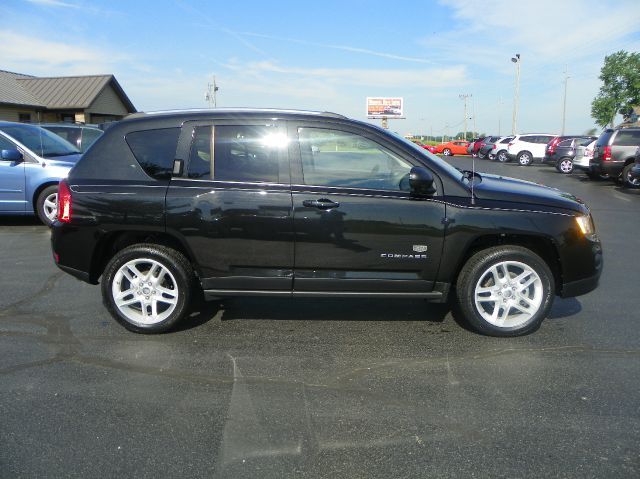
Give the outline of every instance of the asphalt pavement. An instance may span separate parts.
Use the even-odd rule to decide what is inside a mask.
[[[628,191],[610,182],[593,182],[578,174],[564,176],[547,166],[522,166],[477,160],[475,169],[531,180],[574,193],[589,203],[603,244],[605,265],[599,288],[586,296],[556,300],[550,315],[538,332],[522,338],[493,338],[477,335],[458,323],[447,307],[416,300],[284,299],[240,298],[204,305],[179,331],[157,336],[135,335],[117,325],[102,306],[99,287],[84,284],[56,269],[51,258],[48,229],[34,219],[0,218],[0,478],[97,477],[335,478],[514,477],[638,478],[640,474],[640,319],[638,284],[638,249],[640,234],[640,191]],[[456,156],[447,161],[471,170],[471,159]]]

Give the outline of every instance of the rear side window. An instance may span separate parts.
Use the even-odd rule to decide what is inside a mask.
[[[610,129],[604,131],[597,140],[596,145],[596,146],[600,147],[608,145],[610,139],[614,132],[615,131]]]
[[[535,143],[537,137],[533,136],[522,136],[521,138],[520,136],[520,141],[531,143]]]
[[[636,146],[640,145],[640,130],[619,130],[616,136],[615,136],[613,144],[619,146]]]
[[[568,140],[564,140],[559,143],[558,146],[563,147],[571,147],[573,142],[573,139],[566,139]]]
[[[146,130],[142,131],[132,132],[126,135],[126,141],[139,164],[148,175],[157,179],[166,179],[171,178],[180,128],[165,128],[167,129]]]
[[[286,136],[280,134],[274,126],[258,125],[254,126],[244,125],[233,126],[227,125],[201,126],[195,128],[187,173],[190,178],[199,179],[213,179],[219,181],[259,182],[278,183],[282,182],[280,176],[280,157],[287,144]]]

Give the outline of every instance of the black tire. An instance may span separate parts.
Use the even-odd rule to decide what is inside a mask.
[[[499,162],[504,163],[508,162],[510,161],[506,150],[501,150],[496,154],[496,158]]]
[[[517,159],[518,163],[522,166],[529,166],[533,161],[533,157],[531,153],[527,151],[522,151],[517,155]]]
[[[557,160],[555,167],[557,171],[563,174],[571,174],[573,171],[573,161],[568,157],[564,157]]]
[[[640,188],[640,178],[635,178],[631,173],[631,171],[635,165],[635,163],[628,163],[624,168],[621,175],[624,187],[629,188],[635,189]]]
[[[529,334],[538,329],[551,308],[555,293],[555,284],[553,274],[545,261],[532,251],[523,247],[512,245],[507,245],[488,248],[475,253],[465,264],[457,279],[456,292],[459,307],[466,321],[478,332],[485,335],[506,337]],[[517,272],[509,274],[517,274],[518,265],[524,265],[534,272],[538,278],[529,286],[522,290],[529,294],[535,291],[537,301],[541,302],[529,319],[519,314],[514,314],[511,320],[514,324],[501,326],[492,323],[481,314],[489,314],[485,306],[480,310],[476,303],[476,287],[493,288],[491,284],[479,284],[486,277],[491,268],[505,262],[510,262],[509,266]],[[492,301],[499,312],[506,309],[507,316],[515,307],[507,301],[518,302],[518,308],[524,304],[519,298],[521,292],[511,293],[517,290],[517,286],[511,287],[508,282],[515,277],[504,275],[505,281],[504,285],[496,281],[495,286],[499,292],[491,292],[496,298],[500,297],[502,302],[506,303],[508,309],[503,306],[499,300],[480,302],[488,306]],[[517,322],[524,318],[521,324]]]
[[[481,159],[485,159],[487,157],[486,153],[484,153],[478,152],[478,158]]]
[[[102,290],[103,302],[110,314],[123,326],[132,332],[150,334],[164,332],[172,328],[187,315],[194,285],[194,273],[189,261],[180,252],[164,246],[152,244],[139,244],[124,248],[115,254],[106,266],[102,279]],[[133,279],[150,279],[149,283],[153,283],[157,280],[157,284],[135,284],[120,272],[121,268],[132,261],[139,261],[144,265],[144,261],[155,262],[171,274],[162,273],[162,277],[154,278],[149,278],[134,276]],[[116,303],[114,296],[114,279],[117,288],[128,285],[132,293],[122,296],[122,301],[129,296],[132,301],[138,297],[133,293],[134,289],[140,297],[139,307],[135,306],[137,301],[132,302],[132,306],[122,310]],[[136,314],[147,317],[151,304],[142,303],[144,294],[147,302],[155,302],[160,318],[148,324],[136,321]],[[175,297],[175,303],[173,310],[169,305],[164,311],[159,311]],[[140,271],[144,274],[149,274],[151,268],[146,271]],[[167,301],[156,301],[160,297]],[[166,292],[161,292],[158,288],[162,288]],[[145,313],[141,313],[144,307]]]
[[[51,226],[57,217],[57,197],[58,185],[50,185],[42,190],[37,197],[35,212],[42,223],[48,226]],[[52,199],[54,201],[55,207],[51,204]]]
[[[449,148],[445,148],[443,151],[443,155],[446,156],[453,156],[451,150]]]

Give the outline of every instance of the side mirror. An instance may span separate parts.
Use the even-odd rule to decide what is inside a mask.
[[[435,187],[433,186],[434,178],[430,171],[423,167],[416,167],[411,168],[409,176],[410,192],[412,196],[420,197],[433,195],[436,191]]]
[[[17,162],[22,160],[23,156],[21,152],[16,149],[3,149],[5,150],[1,150],[1,154],[0,155],[2,160],[6,161]]]

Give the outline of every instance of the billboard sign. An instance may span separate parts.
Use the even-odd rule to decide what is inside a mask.
[[[403,109],[404,106],[402,97],[367,97],[366,101],[367,117],[371,119],[378,118],[404,118]]]

